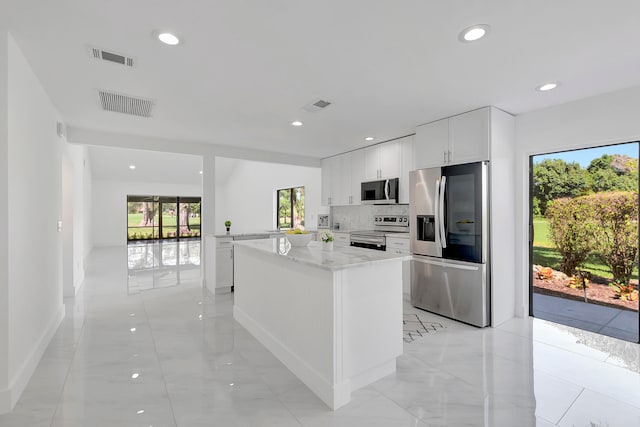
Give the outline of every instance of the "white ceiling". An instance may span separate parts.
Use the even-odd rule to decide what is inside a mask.
[[[640,30],[640,1],[636,0],[473,0],[348,0],[303,1],[299,0],[185,0],[180,2],[165,0],[7,0],[10,30],[67,123],[72,126],[130,134],[183,139],[321,157],[368,145],[363,138],[372,134],[378,142],[414,132],[416,125],[491,104],[515,114],[640,84]],[[153,99],[158,103],[150,120],[100,110],[96,89],[105,89]],[[89,44],[136,57],[138,65],[132,69],[90,59],[86,49]],[[491,34],[477,43],[463,44],[456,39],[463,28],[480,22],[491,25]],[[178,47],[164,46],[151,37],[153,30],[172,29],[185,39]],[[320,113],[307,113],[300,108],[319,97],[335,103]],[[544,94],[533,89],[546,81],[561,81],[560,88]],[[303,120],[303,128],[290,127],[292,120]]]
[[[201,186],[203,176],[199,174],[202,169],[202,160],[200,156],[151,151],[92,146],[88,148],[93,180],[110,180],[130,182],[147,182]],[[135,170],[130,170],[129,165],[135,165]]]

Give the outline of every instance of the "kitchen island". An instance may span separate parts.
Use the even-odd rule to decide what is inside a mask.
[[[403,352],[402,329],[402,263],[408,256],[367,249],[346,247],[329,252],[323,251],[321,242],[310,242],[307,247],[291,247],[285,237],[265,240],[234,242],[235,266],[234,318],[268,349],[321,399],[333,410],[350,402],[351,392],[396,371],[396,358]]]

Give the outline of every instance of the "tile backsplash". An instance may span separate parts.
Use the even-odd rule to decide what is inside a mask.
[[[339,223],[339,229],[348,231],[355,230],[368,230],[373,229],[374,217],[378,215],[409,215],[409,205],[360,205],[356,206],[335,206],[330,208],[332,227],[334,230]]]

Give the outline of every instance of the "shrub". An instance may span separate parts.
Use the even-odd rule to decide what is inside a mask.
[[[594,210],[586,196],[572,199],[562,198],[551,201],[547,207],[546,216],[549,221],[549,227],[550,237],[558,249],[562,258],[559,269],[568,276],[573,276],[576,270],[586,259],[589,254],[594,248],[594,241],[593,236],[596,225],[594,218]]]
[[[607,193],[597,193],[587,197],[594,206],[596,220],[598,225],[595,229],[594,238],[600,255],[611,271],[615,282],[624,285],[628,285],[634,268],[638,261],[638,194],[633,192],[609,192]]]

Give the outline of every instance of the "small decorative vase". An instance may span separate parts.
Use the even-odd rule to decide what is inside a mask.
[[[226,227],[226,234],[229,235],[230,233],[230,227]]]
[[[322,247],[323,251],[333,251],[334,246],[333,245],[334,242],[332,241],[330,242],[324,242],[322,243]]]

